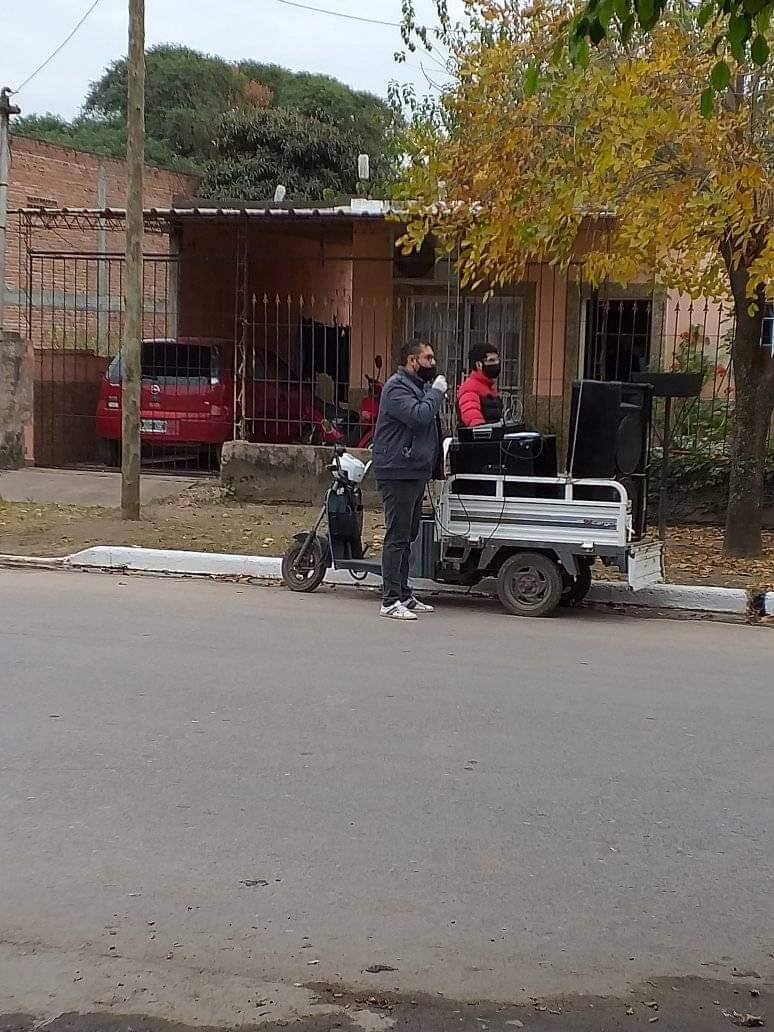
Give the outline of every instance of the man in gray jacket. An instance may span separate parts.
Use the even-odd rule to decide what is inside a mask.
[[[383,599],[381,615],[386,618],[408,621],[417,620],[417,613],[431,613],[433,609],[413,596],[408,582],[411,547],[419,532],[423,494],[440,457],[440,426],[438,414],[448,389],[446,379],[438,374],[432,346],[415,339],[401,348],[400,367],[383,387],[373,445],[373,468],[384,506],[386,532],[382,557]]]

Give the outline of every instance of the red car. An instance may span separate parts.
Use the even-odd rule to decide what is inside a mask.
[[[205,338],[146,339],[142,345],[141,436],[142,443],[171,448],[177,446],[196,446],[216,456],[224,442],[233,439],[234,401],[233,342]],[[336,436],[328,417],[333,413],[293,376],[288,366],[276,356],[268,355],[265,363],[257,360],[245,393],[245,406],[249,439],[277,443],[292,443],[317,437],[326,441]],[[96,419],[98,436],[105,442],[111,464],[119,464],[122,427],[121,394],[121,362],[119,354],[113,359],[102,381]]]

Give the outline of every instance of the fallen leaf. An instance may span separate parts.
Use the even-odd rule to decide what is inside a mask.
[[[374,964],[365,969],[366,972],[372,974],[377,974],[381,973],[394,972],[398,970],[397,968],[387,965],[381,964]]]
[[[765,1027],[766,1022],[764,1016],[755,1015],[748,1013],[741,1013],[734,1011],[730,1011],[722,1011],[723,1016],[727,1018],[734,1024],[740,1027],[754,1028],[759,1027]]]

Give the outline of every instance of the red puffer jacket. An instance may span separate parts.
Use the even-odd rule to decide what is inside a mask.
[[[484,373],[476,370],[465,379],[459,388],[457,395],[457,406],[461,423],[467,427],[473,427],[492,422],[498,422],[502,417],[502,402],[498,394],[494,381],[490,380]]]

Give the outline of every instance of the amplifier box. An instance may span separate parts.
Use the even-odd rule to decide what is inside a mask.
[[[527,435],[523,438],[508,438],[498,441],[453,441],[450,450],[450,466],[453,474],[487,474],[521,476],[555,477],[558,471],[557,440],[555,435],[538,436]]]

